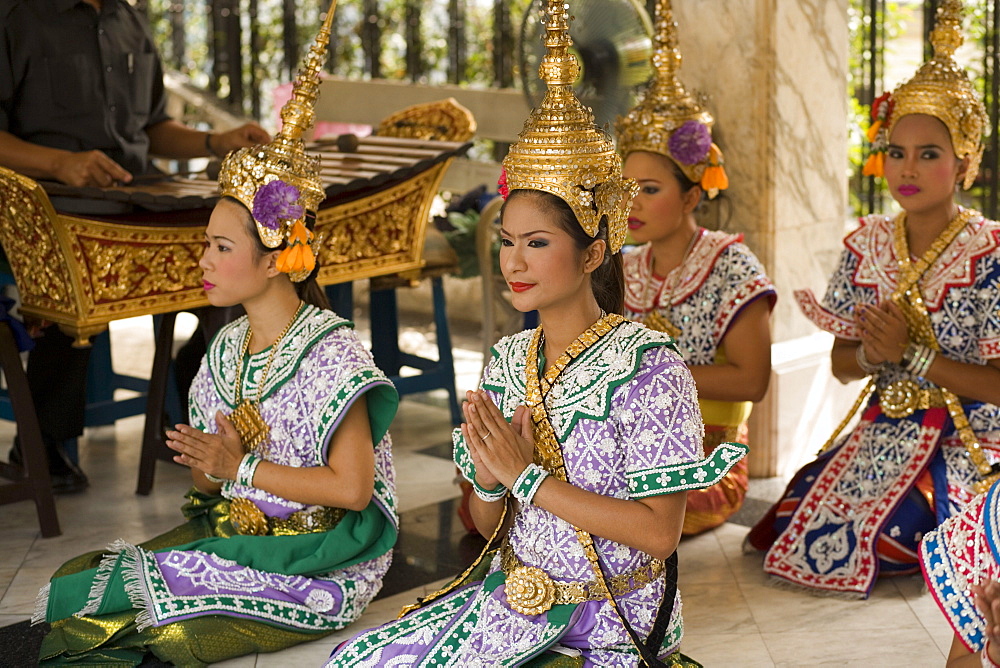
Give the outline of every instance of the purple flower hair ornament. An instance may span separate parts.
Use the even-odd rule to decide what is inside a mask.
[[[304,210],[302,206],[297,203],[300,197],[300,192],[298,188],[278,179],[269,182],[259,189],[254,198],[252,213],[255,220],[268,229],[277,230],[282,220],[293,221],[302,217]]]
[[[673,132],[668,141],[668,148],[673,158],[684,165],[695,165],[706,159],[711,148],[712,141],[710,132],[707,126],[697,120],[688,120]]]

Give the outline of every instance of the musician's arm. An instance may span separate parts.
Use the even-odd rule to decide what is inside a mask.
[[[131,174],[101,151],[74,152],[42,146],[25,141],[8,132],[0,130],[0,164],[8,168],[32,178],[54,180],[74,186],[111,186],[115,181],[126,182],[131,181]]]
[[[145,128],[150,141],[150,154],[156,156],[171,159],[185,159],[201,157],[224,157],[226,153],[235,149],[270,142],[270,135],[255,123],[248,123],[228,131],[219,133],[208,133],[190,128],[177,121],[171,119],[159,122]]]

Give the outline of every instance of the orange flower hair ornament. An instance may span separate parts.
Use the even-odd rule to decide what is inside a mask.
[[[884,177],[885,156],[888,146],[888,134],[887,130],[892,119],[892,114],[894,106],[894,101],[890,92],[886,92],[873,101],[871,109],[872,122],[866,134],[868,140],[871,144],[871,151],[862,171],[863,175],[867,176]]]
[[[319,245],[314,233],[307,228],[302,220],[296,220],[292,225],[287,239],[288,243],[287,247],[281,251],[277,259],[276,266],[279,271],[287,273],[293,282],[302,282],[315,268]]]
[[[713,143],[710,148],[707,165],[703,173],[700,183],[701,188],[704,190],[710,199],[714,198],[719,191],[727,189],[729,185],[729,180],[724,168],[724,162],[721,150]]]
[[[305,208],[300,204],[301,194],[298,188],[279,179],[275,179],[262,186],[255,194],[251,213],[258,227],[277,235],[278,240],[284,239],[288,243],[278,256],[276,266],[278,270],[289,275],[292,282],[300,282],[306,279],[316,266],[316,257],[319,245],[313,233],[303,222],[306,212]]]

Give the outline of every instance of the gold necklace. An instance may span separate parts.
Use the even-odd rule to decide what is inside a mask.
[[[298,317],[305,303],[300,301],[295,313],[271,345],[266,365],[258,383],[256,398],[242,398],[244,358],[248,358],[249,346],[252,336],[252,329],[248,326],[238,361],[236,380],[236,408],[228,415],[239,435],[245,452],[253,452],[261,456],[267,454],[257,452],[258,446],[266,440],[270,430],[269,425],[263,420],[258,407],[265,383],[280,344]]]
[[[897,285],[891,298],[901,308],[910,329],[919,343],[930,344],[936,337],[928,322],[919,316],[914,307],[922,302],[919,281],[957,236],[978,213],[973,210],[960,208],[956,215],[920,258],[915,262],[911,261],[906,235],[905,212],[900,213],[894,221],[893,242],[899,270]]]
[[[661,315],[657,308],[657,294],[654,294],[649,305],[649,309],[641,322],[651,330],[667,333],[674,339],[679,339],[682,333],[680,329],[666,318]],[[702,231],[699,227],[690,239],[680,262],[675,270],[677,274],[667,293],[667,307],[671,306],[674,293],[680,283],[683,274],[682,269],[687,258],[698,240],[702,235]],[[654,275],[653,268],[654,258],[651,246],[650,250],[649,277],[644,288],[641,307],[645,308],[652,284]]]
[[[544,403],[546,397],[562,371],[576,358],[613,329],[626,320],[623,316],[616,314],[605,314],[576,339],[541,377],[539,371],[539,350],[542,344],[542,327],[537,327],[530,342],[526,360],[526,390],[525,403],[531,411],[535,430],[535,462],[565,480],[565,472],[559,444],[547,416],[547,410]]]
[[[894,222],[894,246],[900,274],[892,299],[901,309],[914,339],[936,351],[940,351],[940,346],[919,287],[919,281],[931,266],[977,214],[974,210],[960,209],[958,213],[917,262],[911,263],[905,228],[905,212],[900,214]],[[946,387],[940,386],[949,415],[970,459],[982,477],[973,487],[977,494],[985,491],[997,478],[970,423],[959,398]],[[892,383],[912,395],[919,389],[915,382],[908,379]]]

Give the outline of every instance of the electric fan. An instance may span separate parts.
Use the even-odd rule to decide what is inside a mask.
[[[598,126],[612,124],[618,116],[627,112],[636,103],[636,95],[652,75],[650,60],[652,53],[652,24],[648,14],[639,0],[576,0],[571,7],[572,20],[569,29],[575,51],[581,66],[581,75],[573,90],[581,102],[592,109]],[[545,84],[538,78],[538,67],[545,52],[543,40],[544,0],[531,0],[521,22],[518,49],[519,77],[530,107],[535,108],[545,94]]]

